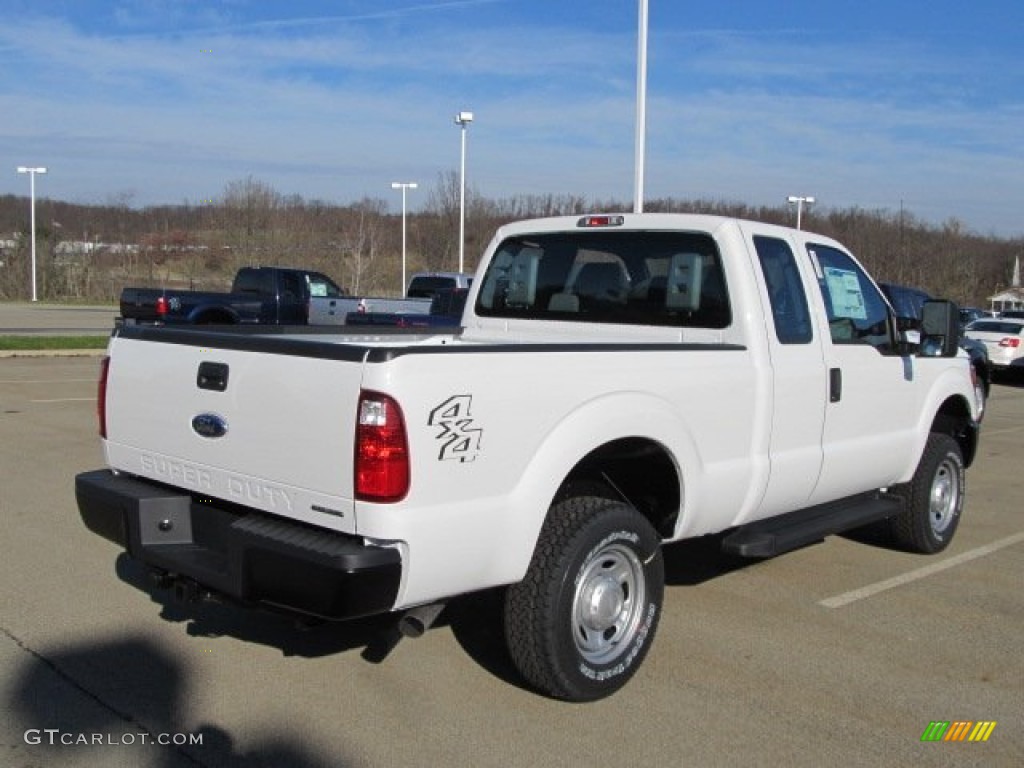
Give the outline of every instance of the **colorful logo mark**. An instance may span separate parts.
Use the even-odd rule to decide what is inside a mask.
[[[983,742],[988,740],[997,724],[997,721],[931,721],[921,737],[921,742],[936,742],[940,741],[955,742],[969,741],[974,742]]]

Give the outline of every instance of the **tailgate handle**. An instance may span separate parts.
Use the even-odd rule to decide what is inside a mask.
[[[229,367],[226,363],[210,362],[201,362],[198,369],[196,384],[198,388],[208,390],[222,392],[226,390],[228,382],[229,371]]]

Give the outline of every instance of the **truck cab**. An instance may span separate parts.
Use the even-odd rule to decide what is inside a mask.
[[[458,272],[427,272],[414,274],[411,278],[406,291],[406,298],[433,298],[442,291],[467,291],[472,283],[472,275]]]
[[[346,294],[331,279],[321,273],[305,270],[276,267],[245,267],[238,270],[232,284],[232,293],[242,296],[259,297],[263,302],[264,313],[259,322],[265,323],[291,325],[305,324],[308,319],[310,298],[315,297],[340,297]]]

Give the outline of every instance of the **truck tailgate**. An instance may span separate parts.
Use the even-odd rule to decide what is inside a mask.
[[[353,458],[356,411],[362,371],[358,348],[338,359],[302,355],[300,345],[267,344],[278,352],[257,349],[261,340],[250,337],[218,345],[217,334],[196,335],[197,343],[187,343],[188,332],[167,331],[169,342],[155,341],[151,330],[148,337],[113,337],[106,395],[107,438],[104,445],[109,467],[193,491],[199,498],[210,496],[343,532],[357,532],[353,509]]]

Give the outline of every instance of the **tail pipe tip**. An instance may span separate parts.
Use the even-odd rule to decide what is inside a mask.
[[[401,635],[408,638],[420,638],[432,626],[445,607],[445,603],[436,603],[415,607],[405,612],[399,621],[398,626]]]

